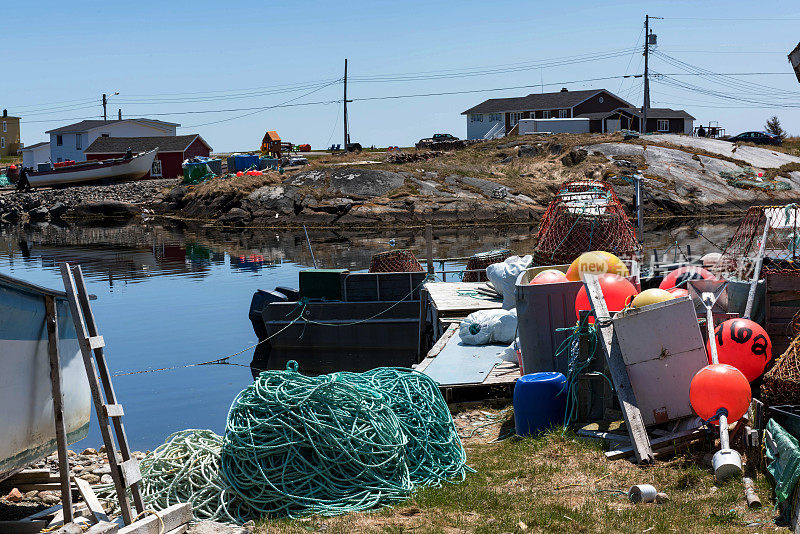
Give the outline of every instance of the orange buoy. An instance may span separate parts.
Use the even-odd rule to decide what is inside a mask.
[[[627,279],[615,274],[609,273],[599,275],[598,280],[609,312],[617,312],[623,309],[626,305],[629,298],[636,296],[638,292],[633,284]],[[575,304],[575,308],[576,318],[580,317],[579,312],[582,310],[591,310],[591,306],[585,286],[582,286],[577,294]],[[590,318],[590,323],[594,323],[594,318]]]
[[[675,287],[666,291],[670,293],[676,298],[682,297],[689,296],[689,293],[687,289],[682,288],[678,287]]]
[[[714,280],[716,277],[710,272],[700,267],[694,266],[685,266],[671,271],[662,281],[658,288],[668,290],[681,285],[681,288],[687,280],[692,280],[701,279]]]
[[[568,282],[569,281],[564,273],[556,269],[547,269],[536,274],[533,279],[529,283],[529,285],[547,284]]]
[[[596,252],[588,252],[582,254],[572,262],[567,271],[566,276],[569,281],[582,281],[584,274],[589,274],[600,275],[608,272],[608,263],[605,256]]]
[[[714,329],[719,363],[731,365],[742,372],[749,382],[754,381],[763,374],[765,367],[772,357],[772,348],[771,341],[767,333],[759,324],[747,319],[738,318],[725,321]],[[710,362],[710,346],[708,342],[706,346]]]
[[[711,364],[698,371],[691,381],[689,393],[691,407],[700,418],[707,420],[715,416],[719,408],[725,408],[728,412],[728,419],[730,423],[737,421],[747,412],[751,401],[751,389],[748,381],[744,374],[733,366],[725,364]]]

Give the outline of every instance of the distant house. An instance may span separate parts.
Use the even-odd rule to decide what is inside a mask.
[[[102,121],[104,120],[86,120],[44,132],[50,135],[50,156],[53,163],[70,160],[79,161],[85,161],[84,150],[100,137],[175,136],[179,124],[144,118],[134,118],[129,119]]]
[[[10,156],[16,156],[20,147],[20,117],[9,116],[7,110],[3,108],[2,116],[0,119],[0,157]]]
[[[569,91],[564,87],[560,92],[533,94],[521,97],[489,99],[463,112],[467,117],[467,139],[482,139],[496,126],[502,134],[508,134],[520,120],[529,118],[550,119],[589,118],[591,132],[611,132],[626,128],[638,131],[642,111],[623,99],[604,89]],[[647,132],[664,131],[678,133],[691,133],[694,118],[685,111],[651,107],[648,111]]]
[[[21,149],[23,160],[22,165],[27,168],[31,168],[37,170],[39,164],[50,162],[50,141],[46,141],[27,146]]]
[[[98,137],[84,151],[87,160],[99,160],[123,157],[129,148],[135,156],[135,154],[149,151],[157,148],[158,152],[153,165],[153,169],[148,177],[154,177],[174,178],[182,175],[182,163],[185,159],[196,156],[209,156],[212,149],[204,139],[198,134],[189,135],[144,137]]]

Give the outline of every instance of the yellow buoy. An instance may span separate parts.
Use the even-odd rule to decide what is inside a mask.
[[[608,264],[608,271],[623,277],[627,277],[630,276],[629,270],[620,258],[610,252],[602,251],[592,251],[596,254],[602,255],[606,260]]]
[[[676,297],[668,291],[657,288],[653,288],[643,291],[635,296],[630,306],[637,308],[674,299]]]
[[[589,274],[599,275],[608,272],[608,262],[604,255],[594,252],[588,252],[582,254],[576,259],[572,263],[569,267],[566,273],[567,279],[571,281],[581,281],[584,275]]]

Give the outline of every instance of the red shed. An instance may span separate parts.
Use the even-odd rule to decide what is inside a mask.
[[[146,137],[99,137],[87,147],[84,153],[87,160],[102,160],[123,157],[129,148],[135,154],[141,153],[158,148],[157,156],[153,166],[153,171],[145,178],[174,178],[182,176],[182,163],[185,159],[195,156],[210,156],[211,148],[198,133],[189,135]]]

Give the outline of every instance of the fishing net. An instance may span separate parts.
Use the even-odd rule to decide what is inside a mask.
[[[636,239],[633,227],[626,215],[623,206],[608,183],[597,181],[573,181],[565,184],[549,206],[540,225],[533,256],[535,265],[568,264],[582,253],[594,250],[604,250],[623,258],[640,257],[641,248]]]
[[[6,174],[0,174],[0,187],[12,185]]]
[[[202,163],[185,163],[183,166],[183,184],[196,184],[215,177],[214,173],[211,169],[208,164]]]
[[[407,250],[394,250],[376,254],[372,256],[369,269],[369,273],[386,272],[420,272],[424,271],[421,265],[412,252]]]
[[[800,336],[796,336],[787,349],[780,357],[769,371],[764,375],[761,390],[762,401],[771,406],[783,404],[800,404],[800,353]]]
[[[767,275],[772,272],[793,273],[800,273],[800,232],[798,232],[798,218],[800,218],[800,208],[795,203],[782,206],[754,206],[748,210],[718,262],[712,270],[716,276],[745,280],[750,278],[765,230],[766,236],[763,270]]]
[[[719,175],[726,180],[729,185],[744,189],[757,189],[771,191],[783,191],[792,189],[791,185],[786,182],[782,182],[772,179],[765,179],[758,177],[756,171],[750,167],[741,167],[736,170],[730,171],[720,171]]]
[[[489,265],[502,262],[511,254],[511,250],[506,249],[486,252],[478,253],[470,257],[467,262],[462,280],[464,282],[483,282],[488,280],[485,270]]]

